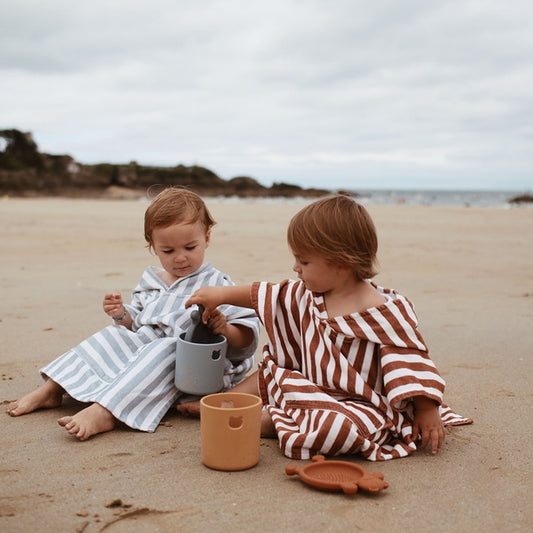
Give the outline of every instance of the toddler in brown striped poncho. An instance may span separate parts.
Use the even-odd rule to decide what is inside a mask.
[[[295,259],[293,268],[299,279],[278,283],[256,282],[249,286],[200,288],[185,305],[202,304],[206,308],[205,317],[222,303],[254,308],[266,330],[268,338],[259,370],[232,390],[260,395],[264,404],[263,436],[277,435],[283,454],[292,458],[307,459],[318,453],[329,455],[360,453],[369,460],[385,460],[406,456],[420,447],[430,446],[431,453],[436,454],[445,440],[445,425],[472,423],[470,419],[458,416],[442,403],[445,383],[428,354],[428,350],[417,328],[417,319],[410,301],[393,290],[381,288],[369,280],[376,274],[377,237],[374,225],[366,209],[345,195],[336,195],[312,203],[295,215],[288,228],[288,242]],[[185,404],[180,410],[190,413],[197,408]]]

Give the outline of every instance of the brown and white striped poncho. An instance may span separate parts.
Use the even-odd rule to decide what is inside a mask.
[[[446,425],[471,424],[471,419],[458,416],[441,403],[445,384],[428,354],[428,350],[417,328],[417,319],[411,304],[407,299],[392,290],[374,286],[388,300],[384,304],[361,313],[332,318],[328,317],[322,296],[307,290],[301,281],[288,280],[278,284],[256,281],[252,286],[252,303],[269,336],[259,374],[259,386],[263,400],[274,422],[282,451],[286,456],[296,459],[308,459],[318,453],[329,455],[360,453],[369,460],[378,461],[407,456],[417,449],[412,439],[412,397],[421,395],[439,402],[441,415]]]

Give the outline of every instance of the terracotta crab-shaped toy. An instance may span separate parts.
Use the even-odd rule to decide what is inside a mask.
[[[292,475],[297,474],[304,483],[319,489],[332,491],[341,490],[346,494],[355,494],[360,489],[372,493],[376,493],[388,487],[388,483],[384,481],[384,477],[381,472],[369,473],[363,467],[349,462],[336,460],[326,461],[323,455],[317,455],[312,458],[312,462],[300,468],[292,464],[286,466],[285,470],[287,475]]]

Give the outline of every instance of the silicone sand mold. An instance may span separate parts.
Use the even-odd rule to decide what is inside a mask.
[[[328,461],[321,455],[317,455],[312,458],[313,462],[308,464],[301,468],[291,464],[286,466],[285,470],[288,475],[292,475],[297,474],[302,481],[307,484],[318,489],[332,491],[341,490],[346,494],[355,494],[360,489],[372,493],[376,493],[388,487],[388,483],[383,481],[384,475],[380,472],[371,474],[362,467],[349,462],[336,460]]]

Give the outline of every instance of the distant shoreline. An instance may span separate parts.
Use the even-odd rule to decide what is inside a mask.
[[[357,201],[365,205],[391,205],[461,207],[526,208],[533,208],[533,197],[528,194],[521,194],[516,191],[436,190],[372,190],[366,189],[357,191],[346,191],[355,197]],[[55,198],[78,199],[125,200],[140,200],[150,198],[149,190],[144,189],[112,186],[104,189],[70,189],[59,192],[25,191],[2,195],[5,198]],[[308,202],[325,195],[282,195],[278,196],[268,195],[230,195],[212,194],[207,190],[204,192],[198,191],[203,198],[211,200],[231,203],[236,202]],[[520,201],[513,201],[516,197]],[[331,191],[332,195],[337,191]]]

